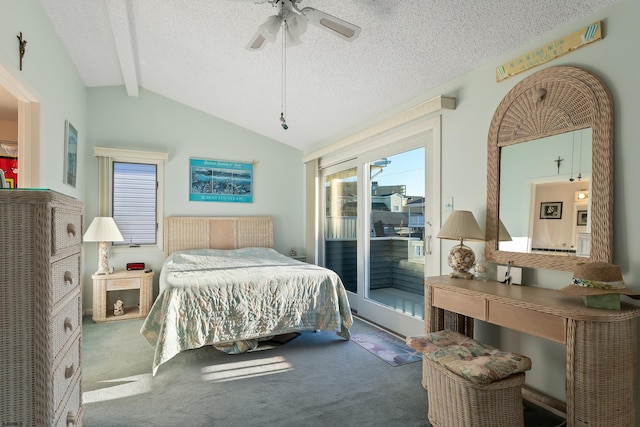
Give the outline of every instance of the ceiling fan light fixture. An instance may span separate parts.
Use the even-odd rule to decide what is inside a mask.
[[[303,35],[306,31],[308,27],[308,22],[306,18],[294,12],[290,12],[285,21],[286,22],[287,32],[291,37],[296,39]]]
[[[299,37],[295,36],[289,32],[286,32],[285,36],[286,38],[286,47],[289,48],[295,46],[296,46],[302,43],[302,41]]]
[[[282,21],[280,17],[276,15],[271,15],[273,16],[268,17],[266,21],[259,27],[262,31],[262,33],[269,42],[274,42],[282,24]]]
[[[259,26],[257,31],[247,45],[246,48],[250,50],[259,50],[263,49],[267,42],[275,42],[278,33],[282,25],[282,21],[280,17],[276,15],[274,15],[267,18],[265,22]]]

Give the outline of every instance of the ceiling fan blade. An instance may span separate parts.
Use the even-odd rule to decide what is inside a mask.
[[[302,14],[306,17],[310,23],[343,39],[348,41],[352,41],[358,37],[361,30],[361,28],[353,24],[316,9],[310,7],[306,7],[301,10]]]
[[[266,44],[267,40],[266,39],[262,33],[263,32],[259,29],[251,39],[249,43],[246,45],[246,49],[254,51],[262,50]]]

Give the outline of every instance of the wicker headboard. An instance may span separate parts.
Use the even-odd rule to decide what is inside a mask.
[[[216,249],[236,249],[248,247],[266,247],[273,248],[273,229],[271,217],[179,217],[165,217],[164,222],[164,254],[165,258],[170,254],[178,250],[211,248]]]

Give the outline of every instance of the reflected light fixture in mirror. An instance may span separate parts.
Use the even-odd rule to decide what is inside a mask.
[[[577,192],[576,191],[575,200],[578,202],[587,202],[588,198],[588,193],[590,193],[586,190],[581,190]]]
[[[515,85],[502,100],[495,111],[489,130],[487,151],[487,211],[485,259],[502,265],[512,260],[515,266],[572,271],[578,262],[593,262],[597,261],[612,262],[613,217],[613,103],[609,91],[599,78],[588,71],[575,67],[558,66],[546,68],[531,75]],[[504,220],[503,215],[509,212],[500,210],[502,179],[500,157],[502,148],[547,137],[590,128],[592,136],[591,173],[588,204],[591,227],[589,258],[580,258],[572,254],[561,256],[538,253],[522,253],[498,249],[499,218]],[[508,221],[504,221],[513,236],[514,232]],[[536,96],[544,88],[544,97]]]
[[[448,263],[452,270],[450,277],[469,279],[473,278],[473,273],[470,272],[476,261],[475,255],[472,249],[464,245],[464,240],[473,241],[484,241],[484,236],[472,212],[457,210],[452,212],[443,225],[437,237],[442,239],[459,240],[461,244],[452,247],[448,256]]]

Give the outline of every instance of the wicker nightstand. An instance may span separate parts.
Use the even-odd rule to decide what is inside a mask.
[[[93,314],[92,318],[94,322],[102,322],[146,317],[149,312],[152,303],[153,281],[153,272],[140,271],[118,271],[112,274],[104,275],[100,275],[96,274],[92,275],[93,283]],[[119,316],[113,316],[113,306],[108,306],[108,292],[131,290],[139,290],[139,307],[125,307],[124,314]]]

